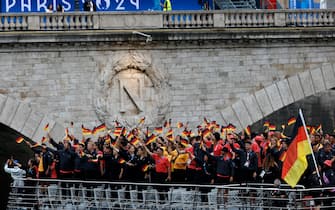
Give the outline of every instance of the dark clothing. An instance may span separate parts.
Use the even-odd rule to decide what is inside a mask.
[[[85,179],[88,180],[96,180],[99,176],[99,167],[97,153],[94,151],[91,153],[87,151],[86,153],[87,155],[87,160],[85,164]]]
[[[91,3],[89,2],[92,2],[93,10],[94,11],[96,11],[96,4],[91,0],[86,0],[83,6],[84,7],[84,11],[91,11]]]
[[[60,173],[73,173],[74,169],[74,167],[75,153],[70,149],[63,149],[58,152],[59,154],[59,165]]]

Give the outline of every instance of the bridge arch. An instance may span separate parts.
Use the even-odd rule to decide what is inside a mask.
[[[335,71],[334,64],[326,63],[319,68],[304,71],[274,83],[247,96],[242,99],[240,99],[231,105],[225,108],[220,112],[224,123],[233,123],[239,131],[248,126],[253,124],[258,121],[282,108],[287,106],[309,96],[331,89],[335,87]]]
[[[64,135],[64,127],[59,123],[54,120],[52,116],[41,112],[35,109],[31,104],[27,103],[6,95],[0,94],[0,123],[1,123],[15,130],[20,133],[26,137],[35,141],[40,142],[42,138],[45,134],[44,128],[49,122],[49,130],[52,137],[56,139],[61,139]]]

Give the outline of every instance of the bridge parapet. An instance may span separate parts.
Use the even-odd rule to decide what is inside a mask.
[[[98,30],[121,29],[171,29],[206,28],[258,28],[281,27],[314,27],[335,26],[335,10],[222,10],[220,11],[182,11],[162,12],[118,13],[114,12],[106,13],[102,13],[98,12],[94,13],[81,12],[77,13],[22,13],[0,14],[0,31],[19,31],[78,30]]]

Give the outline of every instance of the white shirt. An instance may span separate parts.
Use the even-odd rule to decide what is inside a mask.
[[[13,187],[22,187],[24,186],[24,182],[23,180],[19,180],[19,178],[24,178],[26,175],[26,171],[22,169],[17,166],[12,167],[14,168],[9,168],[7,163],[6,165],[5,163],[4,170],[5,172],[10,174],[14,181],[13,182]]]

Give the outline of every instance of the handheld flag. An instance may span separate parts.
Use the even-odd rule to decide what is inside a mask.
[[[93,134],[92,133],[92,131],[91,130],[86,128],[82,125],[82,135],[85,136]]]
[[[155,142],[157,137],[157,135],[156,137],[153,133],[147,140],[145,144],[148,145],[151,143]]]
[[[182,122],[178,122],[177,124],[177,128],[182,128],[183,127],[183,123]]]
[[[43,136],[41,140],[42,145],[44,143],[46,143],[47,139],[47,138]]]
[[[163,132],[163,128],[161,127],[156,127],[154,130],[154,132],[158,133],[156,134],[161,134]]]
[[[249,126],[248,125],[245,129],[245,134],[250,137],[251,135],[251,127]]]
[[[150,165],[147,164],[143,165],[142,170],[143,172],[147,172],[149,168],[149,166]]]
[[[295,117],[291,117],[288,121],[287,125],[289,126],[294,124],[296,122],[296,118]]]
[[[25,140],[24,139],[23,137],[19,137],[16,139],[16,143],[20,144],[21,143]]]
[[[44,131],[48,131],[49,129],[49,123],[47,123],[47,124],[43,129]]]
[[[145,121],[145,117],[142,117],[139,121],[139,125],[144,123]]]
[[[302,175],[307,168],[308,164],[306,157],[307,155],[312,154],[311,146],[309,142],[307,134],[306,129],[303,123],[303,119],[301,113],[299,113],[299,117],[297,119],[291,136],[292,140],[287,150],[285,159],[283,163],[282,173],[281,175],[282,179],[286,181],[291,187],[295,187],[300,179]]]
[[[268,127],[269,131],[275,131],[276,129],[276,125],[274,125],[270,124]]]
[[[263,125],[263,127],[269,127],[270,126],[270,122],[269,121],[265,121]]]

